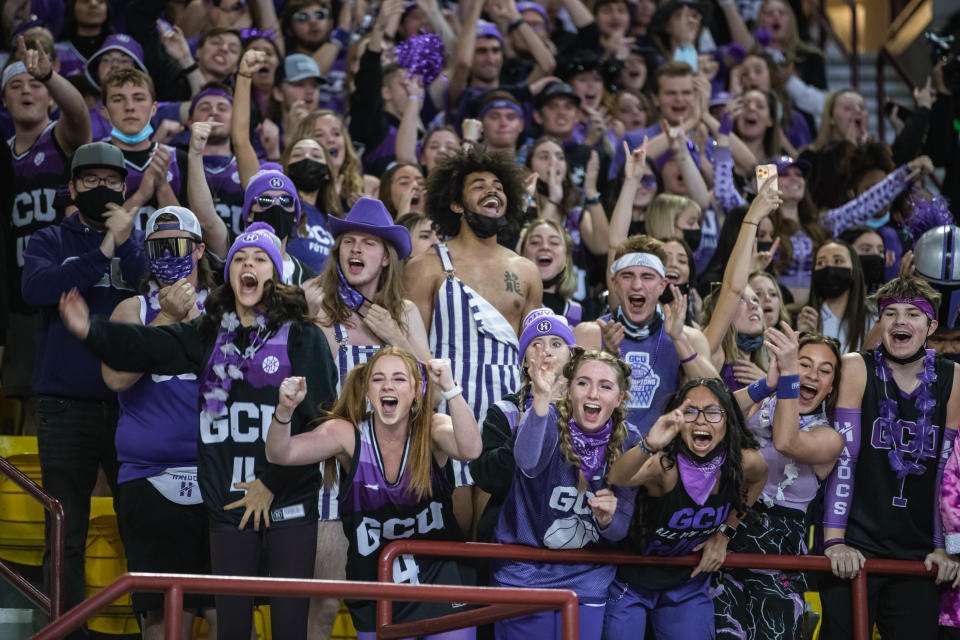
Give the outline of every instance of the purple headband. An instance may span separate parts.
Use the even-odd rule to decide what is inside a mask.
[[[478,114],[478,119],[482,120],[485,115],[490,111],[494,109],[509,109],[518,114],[521,118],[524,116],[522,108],[514,102],[509,100],[501,99],[492,101],[484,106]]]
[[[262,31],[255,27],[251,27],[240,30],[241,39],[246,40],[250,40],[262,38],[272,41],[276,38],[276,34],[275,30],[264,30]]]
[[[878,312],[882,313],[885,308],[893,304],[907,304],[912,305],[918,308],[926,314],[930,320],[934,320],[936,316],[932,305],[927,299],[919,297],[911,298],[901,298],[890,297],[880,300],[878,307]]]
[[[199,92],[192,100],[190,106],[188,113],[191,118],[196,106],[201,99],[208,96],[219,96],[224,98],[233,104],[233,98],[226,92],[218,88],[212,87]]]

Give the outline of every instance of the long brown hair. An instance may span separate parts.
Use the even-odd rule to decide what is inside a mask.
[[[563,275],[557,287],[557,295],[569,302],[577,286],[577,277],[574,270],[572,257],[573,245],[571,236],[563,227],[554,220],[544,219],[536,219],[527,223],[520,232],[519,247],[519,254],[524,257],[530,235],[533,230],[540,226],[548,226],[558,233],[564,241],[565,251],[565,259],[562,271]]]
[[[367,392],[374,364],[384,357],[393,356],[401,358],[406,366],[414,392],[408,425],[410,443],[407,458],[407,471],[409,475],[408,490],[419,499],[432,496],[431,466],[433,462],[431,431],[433,413],[431,400],[434,390],[433,382],[426,376],[426,390],[422,386],[423,382],[422,366],[412,353],[397,347],[385,347],[374,354],[368,362],[356,365],[349,373],[343,385],[338,400],[325,419],[332,417],[344,419],[356,426],[374,416],[367,409],[368,403]],[[332,483],[336,475],[334,460],[328,459],[325,463],[324,473],[325,483]]]
[[[579,200],[580,191],[573,182],[571,175],[571,167],[568,161],[562,181],[563,196],[557,208],[562,220],[566,220],[570,212],[577,204]],[[542,136],[535,141],[526,157],[525,166],[532,171],[533,167],[532,165],[533,159],[539,147],[547,143],[554,143],[563,153],[563,145],[557,138],[550,136]],[[539,179],[544,179],[544,176]]]
[[[563,368],[563,376],[568,380],[572,380],[581,365],[590,361],[596,361],[610,366],[616,373],[618,387],[624,398],[611,414],[612,431],[606,450],[604,459],[608,470],[621,454],[621,446],[627,435],[626,420],[626,399],[629,398],[631,367],[623,361],[603,351],[588,351],[575,347],[571,358]],[[559,448],[568,464],[578,470],[578,491],[582,493],[587,490],[587,481],[580,467],[582,461],[572,448],[569,423],[572,413],[572,404],[568,395],[557,402],[559,441]]]
[[[405,332],[404,307],[406,293],[404,283],[404,266],[392,244],[381,239],[388,258],[388,265],[381,269],[376,292],[371,301],[385,308],[401,329]],[[335,240],[329,257],[326,262],[319,281],[322,297],[320,305],[325,317],[321,322],[324,326],[332,326],[346,321],[351,315],[352,311],[343,301],[338,292],[339,278],[337,271],[343,235],[339,235]]]
[[[363,168],[354,148],[351,137],[340,115],[329,109],[317,109],[312,112],[302,119],[294,131],[293,139],[297,140],[308,137],[315,138],[313,134],[317,119],[323,116],[332,116],[337,119],[344,142],[344,160],[339,173],[344,176],[341,188],[341,198],[351,206],[364,192]],[[338,176],[334,174],[332,181],[336,182]],[[333,173],[333,168],[331,164],[331,173]]]
[[[831,390],[825,399],[827,411],[832,413],[836,405],[838,395],[840,379],[841,345],[837,339],[817,333],[805,333],[799,338],[798,356],[805,346],[812,345],[821,345],[827,347],[831,352],[835,358],[834,369],[834,377],[831,386]]]
[[[826,97],[822,114],[820,127],[814,140],[809,144],[808,149],[815,151],[819,151],[832,142],[842,141],[843,138],[837,137],[835,124],[833,120],[833,113],[837,99],[841,96],[848,93],[853,93],[861,96],[858,91],[852,88],[844,88],[830,92]]]
[[[275,269],[272,278],[264,283],[262,296],[257,306],[266,312],[267,332],[277,331],[286,321],[301,325],[312,321],[303,290],[299,287],[282,284]],[[214,337],[219,331],[222,318],[225,313],[236,311],[236,298],[228,277],[225,282],[210,292],[205,303],[205,312],[200,321],[199,330],[202,337]]]
[[[848,252],[851,264],[852,282],[845,310],[840,321],[846,329],[847,345],[841,345],[844,350],[852,351],[867,347],[863,342],[866,336],[865,322],[871,309],[867,304],[868,300],[865,280],[859,256],[849,244],[839,239],[830,239],[815,247],[813,254],[813,269],[816,270],[816,262],[819,251],[824,247],[831,244],[839,245]],[[811,287],[809,305],[818,311],[817,329],[822,332],[822,320],[819,314],[822,306],[826,300],[819,291]]]

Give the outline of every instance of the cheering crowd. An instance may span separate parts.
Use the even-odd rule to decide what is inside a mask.
[[[0,14],[2,77],[0,200],[4,276],[0,288],[3,394],[23,404],[21,432],[37,436],[44,487],[66,511],[66,605],[82,601],[89,502],[101,471],[112,494],[129,571],[375,581],[378,555],[391,540],[483,541],[555,549],[617,549],[649,556],[699,556],[696,567],[489,561],[403,555],[392,565],[395,583],[567,588],[578,593],[580,638],[797,639],[809,637],[804,591],[820,592],[823,640],[852,638],[851,582],[870,557],[922,561],[935,576],[869,576],[869,618],[885,639],[960,637],[960,453],[953,448],[960,420],[960,164],[958,59],[940,56],[909,104],[892,109],[893,145],[876,139],[863,97],[853,89],[827,86],[823,53],[811,45],[802,3],[796,0],[235,0],[4,0]],[[340,603],[334,599],[270,598],[273,638],[328,638]],[[202,615],[220,639],[250,639],[255,597],[187,595],[183,638]],[[449,640],[559,638],[559,615],[548,612],[430,636]],[[831,574],[724,568],[726,552],[828,556]],[[132,600],[144,639],[164,638],[162,595],[136,592]],[[463,611],[461,604],[396,602],[394,622],[410,622]],[[346,601],[360,640],[376,638],[375,602]],[[960,13],[943,30],[960,32]],[[945,169],[942,191],[931,177]]]

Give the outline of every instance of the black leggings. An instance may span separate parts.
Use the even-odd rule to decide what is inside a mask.
[[[932,578],[926,577],[876,575],[867,577],[868,603],[868,621],[871,629],[875,621],[884,640],[918,640],[938,637],[939,588]],[[820,640],[847,640],[852,637],[852,614],[850,581],[837,578],[831,574],[823,573],[819,582],[823,613],[823,619],[820,635]]]
[[[316,553],[317,521],[309,524],[269,528],[256,532],[251,529],[243,531],[210,531],[212,573],[221,575],[258,576],[261,563],[261,555],[264,551],[269,576],[276,577],[311,579],[313,575],[314,560]],[[251,635],[254,596],[215,595],[218,640],[248,639]],[[282,598],[274,597],[270,599],[272,637],[276,640],[298,640],[306,637],[309,606],[309,598]]]

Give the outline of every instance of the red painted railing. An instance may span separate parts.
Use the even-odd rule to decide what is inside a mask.
[[[63,637],[98,611],[130,591],[165,592],[165,640],[179,640],[181,631],[184,593],[226,594],[237,595],[350,597],[356,599],[447,602],[493,605],[476,611],[469,611],[415,624],[429,624],[441,631],[466,627],[521,615],[559,609],[562,616],[562,640],[576,640],[578,633],[578,604],[576,594],[568,590],[397,584],[377,582],[361,582],[173,574],[128,573],[121,576],[96,594],[65,613],[34,636],[34,640],[50,640]],[[378,624],[378,638],[385,639],[408,637],[408,624],[396,625],[380,620]]]
[[[65,522],[64,513],[60,502],[4,458],[0,456],[0,474],[7,477],[29,495],[41,503],[49,514],[50,522],[50,590],[49,596],[43,592],[6,562],[0,559],[0,574],[4,577],[53,620],[61,615],[63,608],[63,585],[65,550]]]
[[[443,542],[420,540],[398,540],[389,544],[380,555],[377,579],[388,584],[392,579],[393,561],[401,554],[470,558],[498,559],[558,563],[585,563],[650,565],[665,566],[694,566],[700,562],[700,554],[678,557],[643,556],[617,551],[551,550],[524,546],[481,543]],[[863,570],[851,581],[854,628],[854,640],[869,640],[866,579],[868,574],[935,575],[937,570],[928,571],[920,561],[868,559]],[[774,569],[779,570],[830,571],[830,560],[823,556],[807,556],[728,553],[722,566],[734,568]],[[392,620],[390,603],[381,601],[378,605],[378,620]],[[422,627],[411,625],[418,630]]]

